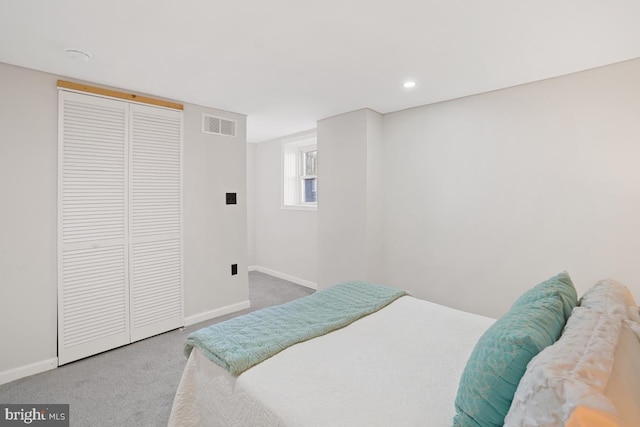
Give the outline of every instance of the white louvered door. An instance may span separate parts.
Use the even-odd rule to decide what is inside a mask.
[[[169,330],[183,326],[182,266],[181,181],[182,112],[142,105],[60,90],[59,104],[58,255],[58,357],[60,365]]]
[[[128,310],[129,298],[127,261],[128,257],[127,226],[127,162],[128,108],[127,103],[60,91],[58,209],[58,343],[59,365],[128,343],[130,339]]]
[[[176,111],[131,104],[130,154],[130,207],[131,242],[130,251],[131,323],[131,339],[136,341],[183,325],[181,239],[181,154],[182,114]]]

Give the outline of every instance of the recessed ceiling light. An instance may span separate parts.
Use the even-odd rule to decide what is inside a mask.
[[[403,83],[403,87],[408,89],[410,88],[414,88],[416,86],[416,82],[414,81],[407,81]]]
[[[90,57],[91,59],[91,54],[88,53],[84,51],[76,49],[66,49],[65,52],[66,56],[71,59],[89,61]]]

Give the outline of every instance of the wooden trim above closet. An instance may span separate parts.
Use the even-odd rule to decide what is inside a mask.
[[[107,89],[105,89],[88,85],[71,82],[63,80],[58,80],[56,85],[60,88],[64,88],[89,93],[115,98],[143,103],[179,110],[184,110],[183,104],[158,99]]]

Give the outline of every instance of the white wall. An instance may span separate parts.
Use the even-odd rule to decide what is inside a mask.
[[[381,115],[371,110],[363,109],[318,121],[318,151],[319,173],[318,200],[318,256],[319,288],[325,288],[347,280],[365,280],[382,283],[383,226],[382,221],[382,162]]]
[[[611,277],[626,283],[640,301],[640,264],[636,261],[640,250],[637,220],[640,216],[640,169],[636,165],[640,156],[640,59],[527,85],[380,116],[371,110],[360,110],[318,121],[318,138],[320,170],[317,221],[317,280],[319,289],[348,279],[363,279],[408,289],[416,296],[477,313],[499,317],[524,290],[565,269],[571,274],[580,295],[598,280]],[[305,278],[310,264],[313,245],[294,251],[295,235],[287,231],[308,229],[302,213],[280,210],[280,141],[256,145],[256,263]]]
[[[3,349],[0,353],[0,382],[43,370],[54,365],[57,354],[57,271],[56,262],[57,194],[57,122],[58,112],[56,76],[0,63],[0,184],[0,224],[0,326],[0,340]],[[246,141],[244,116],[187,104],[184,111],[184,237],[185,316],[192,319],[206,317],[222,309],[248,301],[246,181]],[[239,133],[237,139],[200,134],[200,117],[203,112],[237,120]],[[224,205],[225,192],[238,192],[238,206]],[[238,276],[230,276],[231,263],[238,263]]]
[[[599,279],[612,277],[628,285],[640,300],[640,167],[640,59],[585,72],[508,89],[386,115],[384,119],[385,191],[385,278],[390,284],[409,289],[417,296],[470,311],[495,316],[502,314],[523,290],[562,270],[568,270],[581,294]]]
[[[56,257],[57,233],[57,99],[56,76],[7,65],[0,63],[0,320],[0,341],[2,348],[0,352],[0,379],[3,372],[21,366],[43,362],[42,368],[49,366],[48,360],[57,358],[57,270]]]
[[[248,246],[248,266],[255,266],[256,262],[255,248],[256,242],[255,236],[256,212],[255,206],[256,162],[256,144],[251,143],[247,143],[247,224]]]
[[[216,314],[214,310],[243,302],[248,303],[247,195],[246,148],[246,116],[193,105],[185,104],[184,115],[184,261],[185,295],[185,315],[187,323],[203,320],[207,313]],[[237,120],[237,133],[236,138],[201,133],[201,113]],[[237,192],[237,205],[226,205],[226,192]],[[238,275],[231,276],[231,264],[238,264]]]
[[[367,109],[367,124],[366,159],[367,168],[366,191],[366,241],[365,245],[366,255],[366,268],[365,276],[366,280],[377,283],[385,282],[384,273],[384,163],[383,115]]]
[[[298,134],[254,145],[255,155],[255,192],[255,265],[267,272],[274,273],[307,286],[315,287],[317,282],[317,211],[286,210],[281,208],[281,140],[309,134],[309,131]],[[319,181],[319,188],[323,185]]]

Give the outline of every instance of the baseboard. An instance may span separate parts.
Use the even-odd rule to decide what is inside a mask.
[[[249,272],[254,271],[256,271],[258,267],[257,265],[250,265],[252,266],[248,266],[248,270]]]
[[[289,281],[308,288],[315,290],[317,290],[317,283],[302,279],[280,272],[257,265],[251,266],[249,271],[256,271],[276,277],[285,280]],[[253,268],[253,270],[250,269]]]
[[[208,320],[228,314],[245,309],[250,308],[250,300],[246,300],[239,303],[234,304],[222,307],[217,309],[211,310],[191,316],[185,317],[185,326],[189,326],[200,322]]]
[[[0,372],[0,385],[7,383],[26,377],[54,369],[58,366],[58,358],[52,358],[15,368]]]

